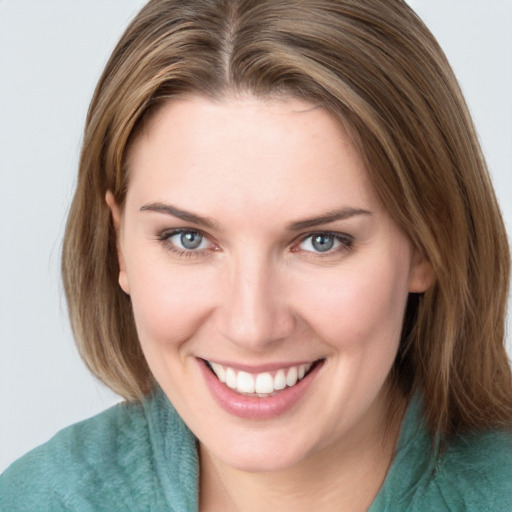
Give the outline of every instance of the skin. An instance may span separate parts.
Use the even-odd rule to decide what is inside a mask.
[[[365,510],[377,494],[391,461],[400,421],[389,421],[387,378],[397,351],[408,292],[423,292],[432,283],[432,272],[379,202],[361,160],[344,131],[326,111],[299,99],[258,99],[248,96],[213,101],[194,96],[167,103],[149,122],[133,144],[128,155],[129,183],[125,205],[122,211],[109,191],[106,198],[117,229],[121,288],[130,295],[141,345],[155,378],[200,442],[201,480],[201,510]],[[242,419],[224,411],[213,398],[198,365],[198,358],[255,366],[322,359],[326,360],[298,404],[271,420]],[[290,231],[291,224],[348,208],[360,212],[348,217]],[[186,251],[172,229],[199,230],[203,237],[199,249]],[[312,244],[311,235],[332,231],[339,236],[331,250],[319,253]],[[180,219],[166,211],[155,211],[155,205],[170,205],[208,219],[209,226],[198,226],[196,218]]]

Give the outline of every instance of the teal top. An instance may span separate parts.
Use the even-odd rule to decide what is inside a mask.
[[[145,511],[160,512],[185,512],[198,510],[198,481],[199,471],[196,439],[185,425],[163,393],[158,392],[142,404],[120,404],[94,417],[62,430],[47,443],[35,449],[11,465],[0,478],[0,511],[5,512],[59,512],[64,511],[87,512]],[[414,399],[405,415],[394,459],[384,483],[368,512],[458,511],[471,512],[512,512],[512,436],[505,433],[492,432],[462,437],[454,442],[438,456],[433,455],[430,440],[422,420],[420,400]]]

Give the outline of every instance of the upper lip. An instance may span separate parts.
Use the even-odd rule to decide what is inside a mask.
[[[225,367],[231,368],[235,370],[242,371],[249,373],[256,374],[266,372],[276,371],[276,370],[289,368],[295,366],[299,366],[303,364],[311,364],[316,362],[323,358],[307,359],[299,360],[291,362],[290,361],[270,362],[265,364],[251,365],[230,361],[217,359],[201,358],[206,361],[219,364]]]

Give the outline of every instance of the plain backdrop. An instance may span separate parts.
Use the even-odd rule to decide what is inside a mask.
[[[0,471],[22,454],[45,441],[64,426],[93,415],[120,400],[90,376],[78,357],[69,328],[59,274],[61,241],[66,214],[73,189],[85,115],[95,84],[110,53],[128,22],[145,2],[139,0],[0,0],[0,388]],[[512,0],[409,0],[411,4],[438,38],[458,76],[473,114],[489,164],[508,228],[512,234]]]

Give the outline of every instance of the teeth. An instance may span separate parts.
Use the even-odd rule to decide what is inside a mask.
[[[223,366],[217,363],[210,363],[211,366],[217,376],[221,382],[225,383],[226,381],[226,372]]]
[[[209,362],[211,368],[221,382],[225,383],[229,388],[233,389],[242,394],[248,394],[263,397],[269,396],[275,392],[293,386],[304,377],[307,372],[311,367],[312,363],[293,366],[287,369],[279,369],[273,376],[270,372],[266,372],[255,375],[242,371],[237,372],[232,368],[223,366],[217,363]]]
[[[285,370],[278,370],[275,377],[274,378],[274,389],[277,390],[281,390],[285,388],[286,386],[286,375],[284,371]]]
[[[236,382],[237,383],[236,388],[238,392],[243,393],[254,393],[255,387],[254,380],[253,376],[246,372],[240,371],[238,374]]]
[[[296,367],[291,367],[288,372],[286,378],[286,385],[290,387],[296,384],[298,377],[298,372]]]
[[[268,394],[273,392],[275,388],[274,383],[274,379],[270,373],[262,373],[257,375],[256,379],[255,392],[262,394]]]
[[[237,385],[237,379],[236,374],[234,370],[228,367],[225,373],[226,377],[226,385],[232,389],[236,389]]]

